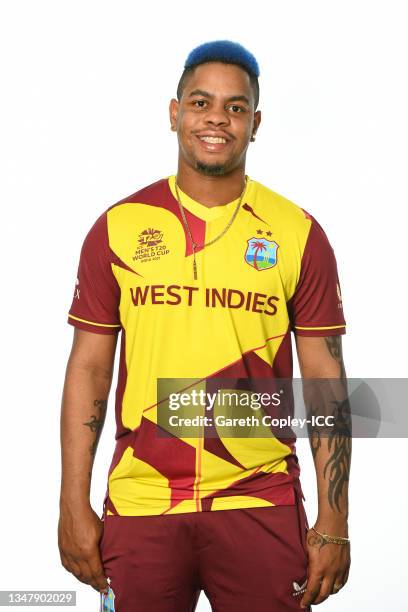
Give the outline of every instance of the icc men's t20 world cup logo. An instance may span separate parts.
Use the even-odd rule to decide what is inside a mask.
[[[161,230],[150,227],[139,233],[138,242],[139,243],[133,256],[133,260],[142,263],[156,261],[160,261],[161,257],[170,253],[170,250],[163,241],[163,233]]]

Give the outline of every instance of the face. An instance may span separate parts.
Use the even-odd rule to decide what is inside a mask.
[[[204,174],[211,175],[224,175],[238,168],[244,168],[246,153],[251,138],[258,128],[261,118],[261,111],[254,111],[254,97],[249,76],[245,71],[238,66],[216,62],[211,62],[197,66],[186,82],[180,101],[173,99],[170,104],[170,118],[172,129],[177,131],[179,144],[179,163],[187,165]]]

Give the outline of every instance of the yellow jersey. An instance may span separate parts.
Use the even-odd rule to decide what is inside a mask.
[[[172,434],[160,435],[158,385],[158,379],[196,379],[204,388],[213,378],[293,378],[291,335],[326,336],[346,333],[336,261],[326,234],[316,220],[302,208],[249,177],[237,216],[227,232],[212,244],[202,247],[225,228],[240,200],[208,208],[178,189],[186,217],[195,242],[198,279],[194,280],[192,244],[181,215],[173,175],[144,188],[108,208],[94,223],[83,242],[68,323],[82,330],[106,334],[121,334],[119,370],[115,397],[116,445],[109,471],[104,508],[108,514],[136,516],[295,504],[294,488],[299,485],[300,470],[293,438],[282,440],[274,435],[256,438],[213,436],[182,437]]]

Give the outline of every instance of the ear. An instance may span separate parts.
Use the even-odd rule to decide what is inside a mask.
[[[261,122],[261,111],[259,110],[254,113],[253,131],[252,134],[253,140],[255,140],[255,136],[258,130],[259,126]]]
[[[169,113],[171,129],[172,131],[176,131],[177,129],[177,117],[178,113],[179,103],[176,99],[172,98],[170,102],[169,109]]]

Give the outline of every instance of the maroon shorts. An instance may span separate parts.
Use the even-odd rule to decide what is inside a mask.
[[[292,506],[281,506],[185,513],[176,515],[139,517],[106,515],[103,536],[100,543],[101,558],[114,595],[115,612],[194,612],[201,590],[208,596],[213,612],[280,612],[299,611],[307,577],[306,535],[308,524],[302,500],[296,491],[296,504]]]

